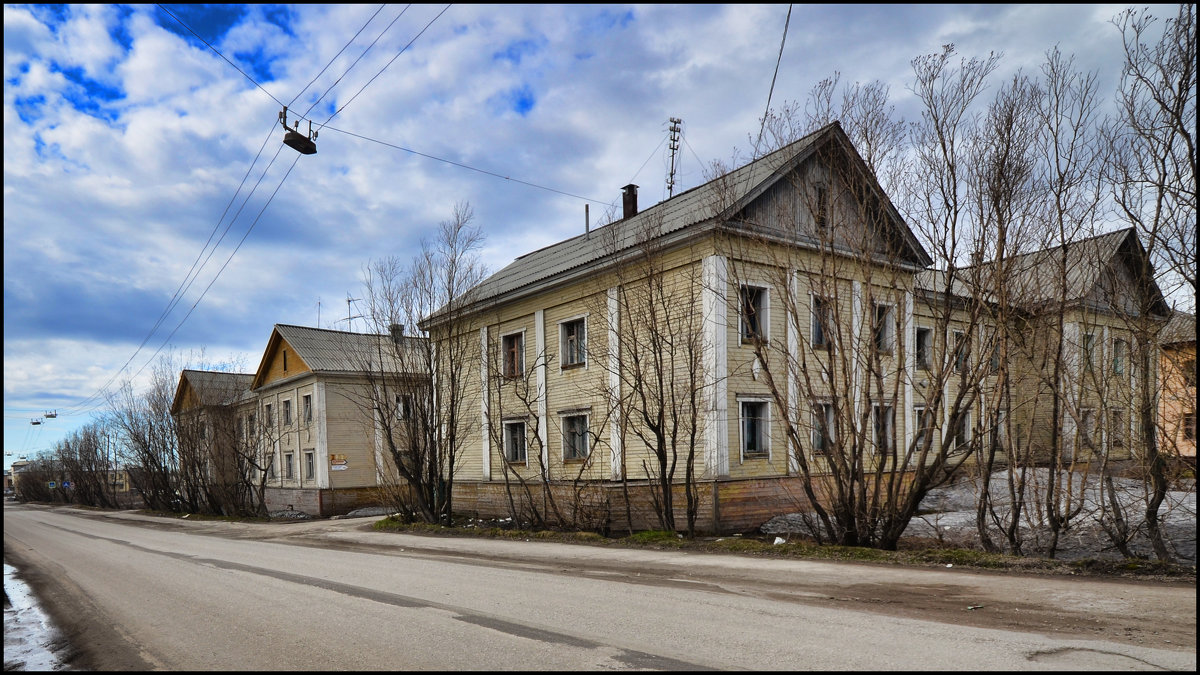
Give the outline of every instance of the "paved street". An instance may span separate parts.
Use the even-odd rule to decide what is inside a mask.
[[[6,504],[4,514],[5,559],[23,569],[97,669],[573,669],[965,669],[1150,669],[1195,670],[1195,586],[989,575],[948,570],[923,570],[520,542],[424,537],[365,531],[371,519],[278,524],[196,522]]]

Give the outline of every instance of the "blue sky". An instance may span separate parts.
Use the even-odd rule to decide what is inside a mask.
[[[4,463],[40,452],[103,410],[93,395],[130,377],[136,387],[148,380],[154,354],[175,353],[192,368],[228,364],[252,372],[275,322],[358,330],[362,322],[347,321],[347,297],[360,297],[362,268],[374,258],[395,254],[406,260],[459,201],[469,202],[487,237],[483,260],[494,271],[522,254],[581,232],[587,203],[595,226],[630,181],[639,185],[642,207],[666,198],[668,117],[684,120],[676,193],[701,183],[705,165],[748,152],[767,102],[789,5],[479,5],[195,5],[4,5]],[[1035,73],[1047,50],[1056,46],[1099,75],[1100,91],[1111,100],[1121,63],[1119,32],[1109,22],[1122,5],[794,5],[772,101],[803,100],[814,84],[837,71],[845,83],[879,81],[888,84],[899,114],[912,119],[910,60],[952,42],[963,57],[1005,53],[993,84],[1022,68]],[[283,104],[321,125],[317,154],[303,157],[283,145],[277,116]],[[1161,19],[1175,16],[1175,5],[1152,7]],[[196,260],[206,263],[177,299]],[[29,421],[53,409],[60,415],[34,427]]]

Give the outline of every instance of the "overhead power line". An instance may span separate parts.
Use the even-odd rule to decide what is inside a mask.
[[[790,15],[793,7],[790,3],[788,11],[785,21],[785,25],[778,56],[768,96],[766,110],[763,117],[759,135],[755,145],[755,154],[757,157],[765,127],[765,123],[770,110],[770,106],[774,88],[780,65],[790,21]]]

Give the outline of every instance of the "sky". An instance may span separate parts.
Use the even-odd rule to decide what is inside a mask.
[[[143,389],[157,360],[169,354],[185,367],[255,371],[275,323],[365,331],[359,310],[364,266],[387,255],[409,260],[459,202],[469,204],[486,238],[481,261],[495,272],[518,256],[583,232],[585,204],[594,227],[619,208],[622,185],[638,184],[641,209],[667,198],[669,117],[681,118],[682,140],[676,157],[675,194],[701,184],[707,165],[749,154],[767,104],[802,101],[817,82],[838,72],[843,83],[886,83],[899,116],[915,119],[911,60],[952,43],[963,58],[1003,53],[991,90],[1020,69],[1035,73],[1051,47],[1075,56],[1078,67],[1096,72],[1101,95],[1111,102],[1123,62],[1120,34],[1110,22],[1123,5],[319,5],[166,5],[4,5],[4,466],[43,451],[107,409],[105,393],[127,381]],[[316,155],[301,155],[285,145],[278,115],[287,104],[289,119],[319,130]],[[1161,20],[1175,16],[1177,5],[1150,8]]]

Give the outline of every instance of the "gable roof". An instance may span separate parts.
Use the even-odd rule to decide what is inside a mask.
[[[192,392],[202,407],[234,404],[251,396],[250,385],[255,375],[246,373],[236,373],[217,371],[206,371],[185,369],[181,373],[170,411],[172,415],[180,413],[188,391]]]
[[[275,324],[259,366],[253,377],[251,388],[257,389],[263,386],[272,355],[286,342],[312,373],[362,373],[366,367],[377,369],[382,362],[383,373],[399,374],[405,371],[396,358],[395,348],[390,335],[350,332],[283,324]],[[414,343],[424,338],[404,337],[405,342]]]
[[[1196,319],[1195,314],[1174,310],[1168,322],[1159,333],[1159,343],[1163,345],[1173,345],[1190,343],[1195,344],[1197,338],[1196,333]]]
[[[1006,262],[1008,273],[1005,281],[1014,304],[1030,309],[1047,305],[1080,303],[1094,295],[1103,284],[1106,271],[1122,266],[1136,279],[1140,275],[1136,261],[1147,255],[1132,227],[1010,257]],[[952,294],[958,297],[970,297],[972,284],[980,284],[983,297],[988,301],[996,301],[991,291],[996,265],[994,261],[956,269]],[[941,293],[946,290],[946,271],[926,270],[917,275],[917,287],[928,292]],[[1151,278],[1145,290],[1150,294],[1150,303],[1157,315],[1166,316],[1170,311],[1156,282]]]
[[[923,267],[933,262],[886,196],[839,124],[835,121],[779,149],[704,184],[691,189],[628,217],[521,256],[470,290],[465,299],[467,305],[474,306],[502,296],[510,300],[538,292],[547,286],[568,282],[596,271],[596,264],[618,262],[639,245],[647,231],[652,227],[656,237],[665,243],[720,226],[786,176],[827,142],[832,142],[845,151],[861,177],[865,177],[901,233],[900,239],[909,250],[909,255]],[[421,326],[437,322],[446,312],[444,307],[422,319]]]

